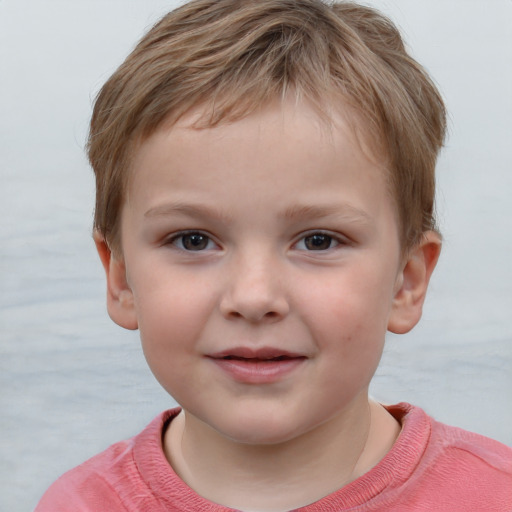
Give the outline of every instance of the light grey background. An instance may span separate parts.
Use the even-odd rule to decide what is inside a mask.
[[[93,96],[145,30],[176,2],[153,0],[0,0],[0,412],[0,511],[32,510],[43,491],[58,475],[116,441],[135,434],[159,412],[175,404],[160,388],[146,367],[136,333],[123,331],[111,323],[105,311],[103,274],[90,237],[93,199],[93,179],[82,153]],[[375,0],[369,3],[388,13],[400,25],[415,56],[426,66],[440,86],[450,112],[450,135],[439,165],[439,213],[445,240],[442,258],[433,280],[422,323],[411,335],[389,337],[387,349],[371,392],[385,402],[405,400],[420,405],[437,418],[512,444],[512,259],[512,2],[508,0]]]

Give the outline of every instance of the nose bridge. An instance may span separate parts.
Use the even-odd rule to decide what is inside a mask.
[[[224,315],[232,317],[242,317],[251,322],[257,322],[265,320],[276,320],[286,315],[289,309],[283,275],[283,270],[279,256],[273,253],[271,249],[260,244],[259,246],[246,247],[242,250],[235,252],[232,256],[232,260],[228,270],[227,284],[221,306]]]

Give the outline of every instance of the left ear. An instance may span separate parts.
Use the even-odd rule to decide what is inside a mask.
[[[438,260],[441,248],[441,240],[439,235],[431,230],[424,233],[419,243],[408,252],[401,271],[397,278],[397,286],[388,323],[388,330],[397,334],[403,334],[411,330],[420,320],[430,278]]]

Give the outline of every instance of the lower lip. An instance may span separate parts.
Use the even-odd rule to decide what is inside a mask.
[[[212,358],[211,360],[222,370],[235,380],[239,382],[251,384],[263,384],[277,382],[288,376],[292,372],[306,362],[306,358],[294,358],[279,360],[270,360],[266,361],[258,360],[248,360]]]

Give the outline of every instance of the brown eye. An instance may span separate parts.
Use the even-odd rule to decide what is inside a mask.
[[[213,243],[209,237],[203,234],[198,232],[199,233],[192,233],[182,234],[175,237],[171,242],[180,249],[188,251],[200,251],[212,248]]]
[[[317,234],[309,235],[304,238],[304,245],[307,250],[313,251],[326,250],[331,248],[334,241],[332,237],[326,234],[318,233]]]

